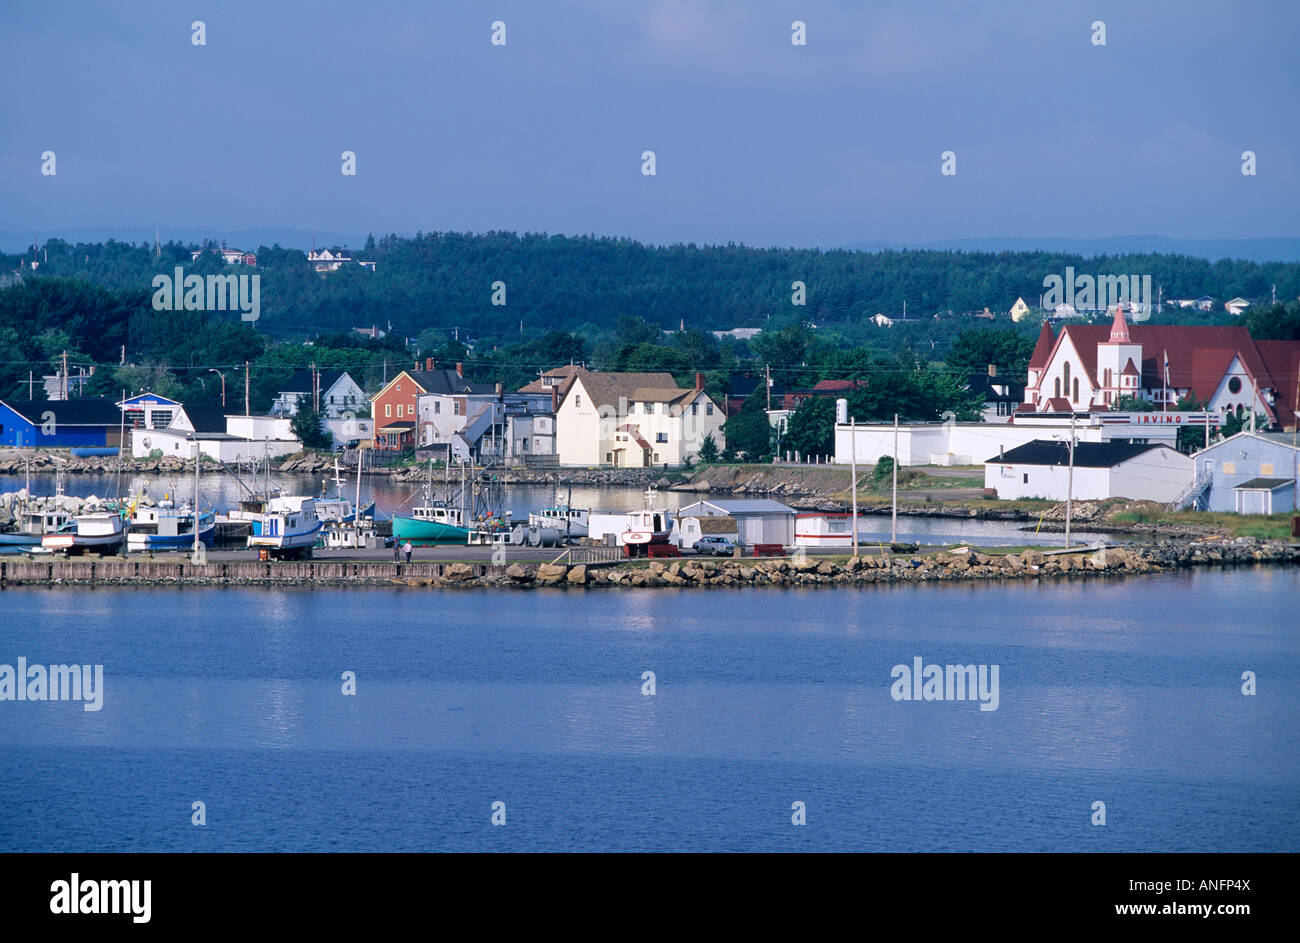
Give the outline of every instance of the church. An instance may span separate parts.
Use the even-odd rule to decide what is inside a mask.
[[[1190,395],[1219,415],[1246,414],[1253,407],[1271,427],[1289,430],[1295,427],[1300,389],[1300,341],[1255,341],[1242,326],[1128,325],[1121,308],[1117,308],[1111,325],[1068,324],[1057,335],[1045,321],[1029,363],[1024,398],[1015,414],[1037,413],[1103,412],[1116,409],[1121,399],[1132,396],[1153,404],[1156,410],[1175,409],[1179,399]]]

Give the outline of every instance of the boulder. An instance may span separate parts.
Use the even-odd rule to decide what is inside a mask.
[[[544,563],[538,567],[535,578],[536,582],[545,585],[554,585],[564,580],[568,572],[568,567],[562,564],[556,564]]]

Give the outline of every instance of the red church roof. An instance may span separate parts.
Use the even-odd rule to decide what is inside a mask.
[[[1034,349],[1028,364],[1030,369],[1041,369],[1045,367],[1053,350],[1056,339],[1049,324],[1044,320]]]

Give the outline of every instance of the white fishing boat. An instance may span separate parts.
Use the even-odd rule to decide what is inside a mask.
[[[128,549],[135,551],[175,550],[188,551],[194,546],[194,511],[188,504],[177,509],[167,500],[155,507],[136,504],[131,513],[127,541]],[[215,515],[211,511],[199,513],[199,542],[211,548],[215,537]]]
[[[565,538],[582,538],[590,536],[590,510],[572,507],[572,488],[568,488],[568,495],[562,501],[557,483],[555,502],[552,506],[542,508],[529,514],[529,524],[531,528],[556,530]]]
[[[315,498],[302,496],[275,496],[268,499],[241,502],[240,520],[247,520],[253,527],[248,539],[248,547],[267,551],[267,555],[276,558],[292,556],[310,557],[323,526],[315,511]],[[250,505],[261,505],[257,509]]]
[[[667,508],[655,507],[655,494],[652,488],[646,490],[646,508],[628,513],[627,529],[621,535],[621,542],[628,557],[647,556],[680,556],[678,548],[669,541],[673,525],[671,515]]]
[[[120,514],[106,511],[79,514],[68,524],[58,532],[44,536],[41,541],[42,548],[49,551],[76,554],[91,551],[103,554],[113,553],[120,549],[125,540],[126,523]]]

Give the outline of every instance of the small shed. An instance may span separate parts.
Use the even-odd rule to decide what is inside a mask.
[[[722,516],[694,516],[684,517],[680,515],[675,519],[670,541],[680,548],[691,548],[703,536],[711,535],[724,536],[736,543],[739,539],[739,531],[736,519],[728,515]]]
[[[1290,511],[1295,508],[1295,483],[1293,479],[1256,477],[1235,486],[1236,512],[1243,514],[1261,514],[1268,515],[1277,512]]]
[[[683,507],[677,512],[679,517],[732,517],[736,523],[738,543],[747,546],[762,544],[794,545],[796,511],[792,508],[772,499],[706,499]]]

